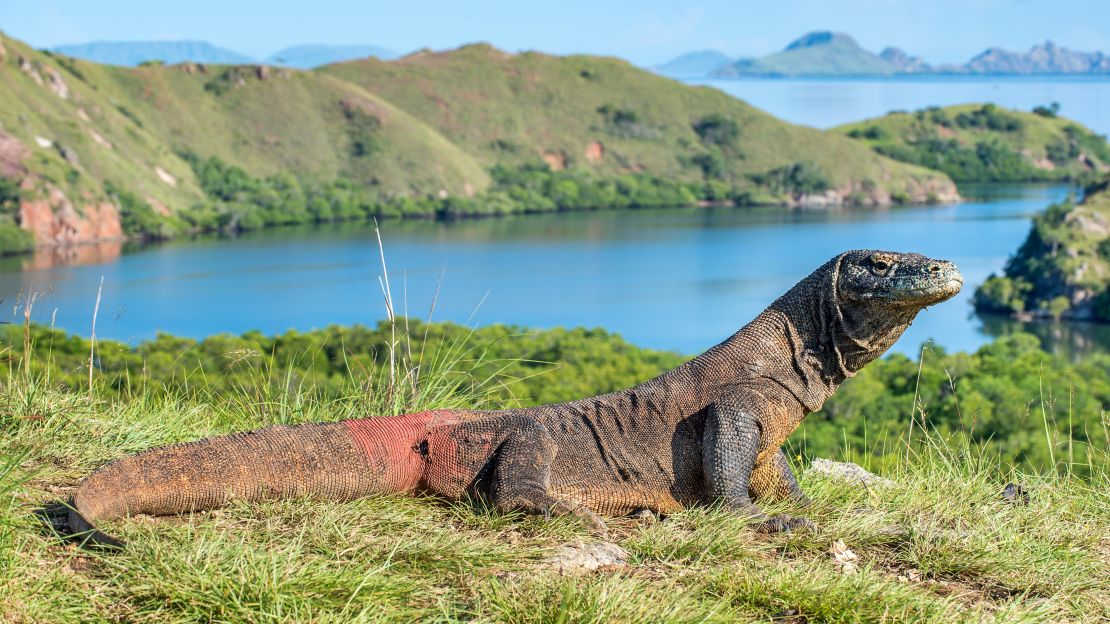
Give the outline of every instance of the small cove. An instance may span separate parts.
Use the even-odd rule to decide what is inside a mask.
[[[969,185],[961,189],[967,200],[953,205],[874,210],[793,211],[771,208],[735,208],[605,211],[454,221],[385,221],[381,227],[397,311],[426,319],[438,286],[434,319],[479,324],[505,323],[531,327],[577,326],[604,327],[641,346],[696,353],[728,336],[804,275],[839,251],[856,247],[912,250],[957,262],[968,282],[958,298],[923,313],[895,348],[911,355],[929,337],[948,350],[969,350],[1021,326],[1004,318],[981,319],[972,313],[970,299],[976,285],[1001,268],[1028,232],[1030,216],[1073,191],[1067,185]],[[134,248],[85,248],[67,263],[51,255],[8,259],[0,265],[0,293],[11,321],[23,320],[16,307],[29,292],[37,293],[32,320],[88,336],[100,277],[105,279],[96,335],[134,343],[162,332],[198,338],[222,332],[307,330],[333,324],[374,323],[386,316],[377,277],[381,272],[374,226],[366,222],[256,231],[233,239],[209,237]],[[1031,327],[1049,347],[1073,356],[1110,347],[1110,331],[1098,326],[1038,324]]]

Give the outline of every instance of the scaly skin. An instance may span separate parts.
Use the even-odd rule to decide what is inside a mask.
[[[808,522],[789,516],[766,517],[754,501],[787,498],[806,503],[780,447],[808,414],[819,409],[845,379],[882,354],[901,336],[920,309],[955,296],[964,281],[953,264],[914,254],[854,250],[835,257],[792,288],[736,334],[687,363],[631,389],[567,403],[501,411],[441,411],[291,427],[281,426],[147,451],[106,465],[81,483],[72,504],[70,527],[103,544],[120,543],[92,527],[92,522],[137,514],[166,515],[217,507],[233,499],[256,501],[306,496],[339,501],[388,492],[424,492],[450,499],[482,495],[502,509],[549,515],[578,515],[602,532],[605,526],[597,515],[617,516],[644,509],[665,513],[699,503],[716,502],[757,519],[761,531],[788,530]]]

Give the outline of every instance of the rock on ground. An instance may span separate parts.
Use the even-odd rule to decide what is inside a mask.
[[[577,574],[591,572],[604,568],[625,566],[629,557],[629,553],[619,546],[610,542],[564,544],[555,554],[543,563],[548,567],[555,568],[561,574]]]
[[[815,458],[806,473],[807,475],[814,474],[827,478],[869,488],[880,487],[889,487],[895,483],[890,480],[871,473],[857,464],[849,462],[838,462],[821,458]]]

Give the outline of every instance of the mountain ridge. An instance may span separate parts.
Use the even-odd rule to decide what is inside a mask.
[[[105,40],[55,46],[48,48],[50,52],[88,61],[125,67],[135,67],[142,64],[156,62],[168,65],[184,63],[217,64],[257,64],[260,60],[248,55],[201,40],[149,40],[117,41]],[[266,57],[264,63],[300,69],[310,69],[332,63],[366,57],[389,59],[396,58],[399,54],[383,47],[366,44],[337,45],[306,43],[284,48]]]
[[[752,58],[732,59],[717,50],[706,50],[685,54],[653,68],[657,73],[678,78],[801,77],[842,76],[939,75],[1110,75],[1110,56],[1101,52],[1084,52],[1072,50],[1049,41],[1033,45],[1027,52],[1017,52],[991,46],[962,64],[930,64],[896,46],[888,46],[877,54],[862,48],[849,34],[830,31],[811,31],[792,41],[782,51]],[[727,59],[699,74],[688,71],[676,72],[676,67],[688,70],[690,66],[684,60],[695,54],[706,59]]]
[[[132,67],[151,62],[160,62],[166,64],[175,64],[185,62],[197,62],[213,64],[239,64],[256,62],[250,56],[199,40],[162,41],[158,40],[140,41],[96,41],[84,43],[60,45],[49,48],[52,52],[103,64]]]

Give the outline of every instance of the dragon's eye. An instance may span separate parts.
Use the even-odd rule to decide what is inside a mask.
[[[871,263],[873,270],[879,273],[882,273],[886,271],[890,268],[890,263],[882,259],[878,258],[874,258]]]

